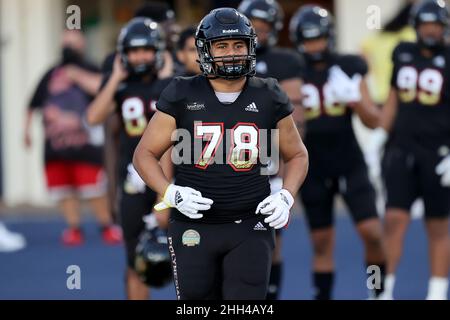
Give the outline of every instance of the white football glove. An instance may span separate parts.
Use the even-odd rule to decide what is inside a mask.
[[[365,156],[366,162],[368,166],[370,175],[373,177],[378,177],[381,172],[381,157],[382,151],[386,142],[388,138],[388,134],[385,129],[380,127],[373,130],[371,135],[364,154]]]
[[[170,184],[164,194],[163,201],[154,206],[155,210],[160,211],[169,208],[173,207],[179,210],[183,214],[187,216],[192,219],[199,219],[203,217],[203,214],[197,212],[200,211],[205,211],[210,209],[212,204],[213,204],[213,200],[206,198],[202,197],[201,193],[193,188],[187,187],[183,187],[172,184]]]
[[[334,66],[330,68],[329,73],[328,83],[333,96],[335,101],[346,104],[351,103],[362,101],[361,100],[360,83],[363,77],[359,74],[355,74],[351,79],[339,66]]]
[[[264,222],[269,224],[269,226],[274,228],[279,229],[283,227],[289,222],[289,218],[290,210],[294,203],[294,199],[288,190],[282,189],[274,194],[269,196],[261,202],[259,204],[256,210],[256,214],[260,213],[264,215],[268,215]]]
[[[450,155],[444,157],[442,161],[436,166],[435,170],[436,174],[437,174],[441,176],[441,185],[444,187],[450,187]]]
[[[146,186],[145,182],[142,179],[137,172],[133,165],[134,164],[129,163],[127,167],[128,174],[127,177],[127,181],[136,193],[141,193],[145,192]]]

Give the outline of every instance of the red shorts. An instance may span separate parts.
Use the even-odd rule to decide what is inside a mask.
[[[75,194],[80,198],[87,199],[103,196],[106,194],[106,178],[104,170],[102,166],[83,162],[71,161],[51,161],[45,164],[45,168],[48,190],[49,188],[50,196],[55,200],[60,200]]]

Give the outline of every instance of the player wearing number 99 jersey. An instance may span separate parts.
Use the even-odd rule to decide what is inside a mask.
[[[331,17],[327,10],[317,6],[308,5],[299,9],[292,19],[290,27],[291,38],[306,61],[306,67],[303,73],[303,84],[302,88],[305,125],[305,143],[308,148],[310,159],[310,171],[301,192],[301,196],[310,228],[314,251],[313,266],[313,281],[315,288],[315,299],[324,300],[330,299],[334,275],[333,250],[334,239],[333,212],[333,201],[336,194],[341,194],[349,208],[357,229],[364,243],[366,254],[366,265],[378,265],[383,276],[384,256],[381,243],[381,224],[378,218],[375,203],[375,192],[369,180],[366,165],[352,127],[352,114],[356,113],[365,125],[372,128],[378,125],[378,111],[369,98],[366,84],[363,78],[367,72],[367,65],[360,57],[352,55],[339,55],[334,50],[334,31]],[[381,288],[371,293],[381,294]]]
[[[385,299],[393,299],[394,274],[401,256],[403,239],[410,218],[409,214],[411,205],[416,198],[422,197],[424,201],[426,224],[429,240],[431,274],[427,299],[447,299],[450,246],[448,227],[450,207],[450,92],[449,84],[450,68],[450,48],[445,45],[445,37],[449,30],[449,14],[444,1],[438,0],[419,1],[412,9],[411,21],[417,32],[417,43],[400,43],[393,52],[393,70],[390,95],[383,109],[380,133],[379,146],[388,132],[390,136],[383,159],[383,174],[387,190],[386,233],[386,249],[388,253],[388,275],[386,279]]]
[[[126,247],[128,269],[127,274],[127,291],[129,299],[144,299],[148,297],[148,288],[138,277],[134,269],[135,265],[135,252],[139,237],[145,226],[143,216],[151,213],[157,196],[154,192],[147,187],[137,173],[132,164],[133,153],[150,119],[156,110],[156,103],[161,92],[170,80],[159,80],[156,75],[162,66],[162,56],[164,49],[164,39],[157,23],[148,18],[133,18],[122,30],[118,40],[117,52],[112,73],[105,76],[100,91],[88,110],[87,119],[89,123],[102,123],[112,114],[117,113],[120,120],[118,158],[119,208]]]
[[[148,185],[163,196],[165,202],[158,204],[157,208],[174,207],[169,224],[169,249],[172,254],[174,277],[178,299],[265,299],[267,291],[271,259],[274,243],[274,228],[281,228],[287,225],[294,196],[306,176],[308,160],[307,154],[291,115],[293,108],[287,96],[280,88],[276,80],[253,77],[255,70],[255,52],[256,38],[254,30],[248,18],[231,8],[222,8],[211,11],[200,23],[196,33],[196,44],[203,75],[186,78],[176,77],[163,92],[157,104],[158,111],[152,119],[135,152],[134,161],[136,168]],[[263,174],[263,149],[271,142],[270,135],[272,129],[278,129],[280,153],[285,162],[285,176],[282,190],[270,196],[269,177]],[[184,135],[177,147],[183,143],[183,162],[176,165],[174,185],[166,180],[158,164],[158,159],[172,144],[171,137],[174,131],[183,129]]]

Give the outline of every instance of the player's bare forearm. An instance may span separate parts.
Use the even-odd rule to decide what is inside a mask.
[[[141,177],[149,187],[161,196],[164,195],[165,191],[170,183],[170,178],[166,177],[163,166],[167,172],[167,162],[170,161],[170,155],[163,157],[164,153],[169,150],[172,144],[171,136],[176,127],[175,119],[168,115],[157,111],[150,121],[135,151],[133,159],[133,165]],[[161,158],[163,163],[159,162]]]
[[[103,123],[114,110],[115,108],[115,104],[113,100],[117,87],[120,81],[117,77],[111,77],[108,81],[104,88],[100,91],[94,100],[89,106],[87,112],[87,122],[91,125],[95,125]]]
[[[285,168],[283,178],[283,188],[287,190],[295,197],[300,187],[303,183],[306,177],[308,169],[308,152],[302,140],[294,123],[292,116],[288,116],[278,122],[279,135],[280,139],[279,145],[281,154],[285,164]]]
[[[397,93],[396,89],[392,88],[391,89],[388,98],[381,111],[380,127],[384,128],[388,133],[391,129],[397,112]]]
[[[362,80],[360,85],[361,95],[361,102],[355,103],[353,107],[355,111],[358,115],[365,126],[369,128],[373,129],[378,127],[380,123],[380,111],[376,105],[375,105],[370,97],[366,81]]]

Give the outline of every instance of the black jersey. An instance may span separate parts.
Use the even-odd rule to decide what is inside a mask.
[[[214,203],[209,211],[204,212],[203,223],[217,223],[228,222],[253,217],[258,204],[270,194],[268,176],[260,173],[265,164],[260,161],[262,154],[261,141],[270,141],[270,130],[276,128],[278,121],[292,113],[293,109],[286,94],[280,88],[276,80],[271,78],[265,79],[254,77],[248,79],[239,97],[232,104],[223,104],[218,100],[210,83],[204,76],[196,76],[188,78],[176,77],[163,92],[157,104],[157,109],[174,117],[178,129],[185,129],[190,135],[190,148],[200,152],[191,152],[189,162],[176,165],[175,181],[177,185],[191,187],[201,192],[203,196],[212,199]],[[173,217],[179,219],[188,219],[174,209]],[[200,151],[197,146],[200,140]]]
[[[303,78],[301,73],[304,68],[304,64],[302,59],[295,51],[285,48],[273,47],[269,47],[261,50],[257,50],[256,65],[256,72],[258,77],[266,78],[271,77],[276,79],[281,82],[281,81],[295,78]]]
[[[156,110],[156,103],[160,94],[170,81],[170,79],[156,80],[145,82],[138,78],[131,77],[120,83],[115,94],[114,99],[117,107],[116,111],[121,119],[121,126],[119,136],[119,151],[120,155],[119,166],[119,178],[125,179],[127,172],[127,165],[132,162],[132,158],[136,147],[139,142],[142,135],[147,126],[149,120]],[[103,80],[103,86],[108,82],[109,74]]]
[[[450,62],[449,58],[450,48],[444,50],[431,58],[423,56],[420,52],[419,46],[415,43],[405,43],[398,44],[393,53],[393,63],[394,67],[391,82],[391,86],[397,90],[398,104],[398,109],[392,132],[393,141],[408,147],[414,144],[433,147],[450,143],[450,102],[449,83],[448,79]]]
[[[335,165],[338,171],[351,168],[355,161],[361,161],[362,155],[353,130],[352,121],[352,110],[348,105],[337,103],[333,98],[328,83],[329,71],[331,67],[337,65],[350,77],[356,74],[365,75],[368,70],[367,65],[361,57],[353,55],[342,55],[334,54],[327,60],[325,69],[318,70],[311,65],[306,66],[303,72],[303,84],[301,89],[303,97],[302,104],[305,109],[306,131],[305,140],[311,159],[316,161],[316,165],[327,170],[332,170]]]

